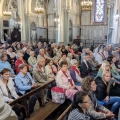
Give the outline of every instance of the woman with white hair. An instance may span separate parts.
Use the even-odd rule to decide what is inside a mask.
[[[17,55],[17,59],[15,63],[15,67],[16,73],[17,74],[20,72],[19,65],[27,62],[23,59],[23,54],[22,53],[18,53]],[[30,67],[27,63],[28,68],[30,68]]]
[[[101,65],[103,61],[104,59],[105,61],[105,57],[103,53],[103,49],[101,48],[97,50],[99,51],[95,53],[94,54],[95,60],[98,61],[99,65],[101,66]]]
[[[30,57],[28,58],[28,62],[31,67],[33,67],[36,63],[37,60],[36,59],[34,56],[35,55],[34,51],[31,51],[30,53]]]
[[[70,74],[75,84],[76,85],[81,86],[82,79],[81,74],[78,68],[78,63],[76,59],[72,59],[74,60],[71,60],[71,65],[72,65],[70,70]]]

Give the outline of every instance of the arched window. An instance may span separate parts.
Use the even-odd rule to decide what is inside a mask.
[[[107,0],[95,0],[95,11],[94,18],[94,22],[98,23],[102,23],[106,21],[104,21],[105,19],[105,7],[106,3],[105,5],[106,1]]]

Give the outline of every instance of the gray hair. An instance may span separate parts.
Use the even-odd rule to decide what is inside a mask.
[[[45,58],[40,56],[37,61],[38,64],[41,60],[45,60]]]
[[[36,52],[34,52],[34,51],[30,51],[30,55]]]
[[[42,48],[38,51],[40,52],[45,49]]]
[[[25,56],[21,53],[18,53],[17,56],[18,58],[22,56]]]
[[[59,57],[55,56],[54,58],[53,56],[53,61],[56,59],[58,59],[59,61]]]
[[[68,53],[67,57],[72,56],[72,53]]]
[[[79,62],[75,59],[72,59],[71,61],[71,65],[75,65],[73,64],[77,63]]]

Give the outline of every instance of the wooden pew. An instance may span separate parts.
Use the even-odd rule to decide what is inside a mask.
[[[21,101],[23,101],[23,105],[25,106],[26,114],[27,119],[29,116],[29,111],[27,101],[28,96],[29,97],[38,91],[40,91],[40,92],[44,90],[48,85],[55,81],[56,80],[50,80],[48,81],[44,84],[40,86],[38,86],[38,87],[34,89],[22,96],[21,96],[17,99],[9,103],[9,105],[12,105],[10,106],[17,104]],[[46,105],[45,104],[45,101],[42,99],[42,106]],[[44,97],[40,97],[42,98]]]
[[[43,120],[48,117],[51,113],[57,109],[61,104],[54,103],[51,101],[50,101],[44,106],[46,107],[41,108],[34,112],[28,120]]]
[[[66,120],[65,115],[66,117],[66,115],[70,109],[71,107],[71,103],[68,108],[61,114],[57,120]]]

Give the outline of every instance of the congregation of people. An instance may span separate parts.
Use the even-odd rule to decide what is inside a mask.
[[[114,47],[111,45],[103,44],[93,49],[88,48],[84,48],[84,45],[81,41],[80,45],[73,44],[73,45],[67,44],[69,45],[64,46],[64,43],[60,43],[60,46],[55,43],[45,43],[47,42],[41,43],[42,42],[34,43],[27,42],[12,42],[11,43],[5,42],[0,44],[0,94],[2,99],[8,104],[11,102],[28,93],[39,86],[46,84],[47,81],[55,80],[48,87],[44,89],[44,94],[40,95],[42,94],[38,91],[33,95],[28,98],[29,102],[29,112],[30,116],[34,111],[34,109],[37,99],[41,106],[41,97],[44,98],[46,103],[52,99],[51,90],[54,87],[60,88],[64,89],[66,99],[70,99],[72,101],[72,105],[68,115],[68,120],[98,120],[96,119],[105,120],[115,120],[119,113],[120,101],[120,47]],[[13,110],[18,117],[19,118],[12,117],[14,118],[10,120],[23,119],[26,117],[24,109],[19,108],[18,106],[12,107]],[[22,101],[18,103],[22,105]],[[1,114],[0,120],[2,116]]]

